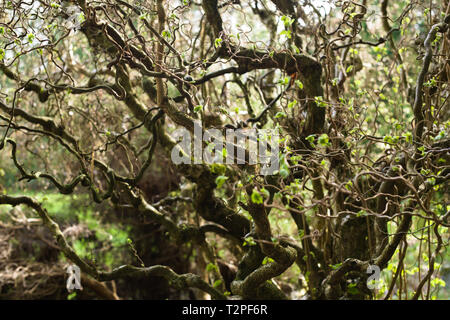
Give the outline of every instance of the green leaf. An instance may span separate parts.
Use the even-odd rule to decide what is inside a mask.
[[[407,143],[412,143],[412,134],[409,132],[408,131],[405,135],[405,139]]]
[[[353,185],[352,181],[348,181],[345,186],[345,188],[350,191],[351,191]]]
[[[434,137],[434,139],[435,141],[440,140],[444,138],[445,138],[445,131],[443,130],[441,130],[438,135]]]
[[[285,27],[288,27],[292,25],[295,20],[291,18],[288,16],[283,15],[281,18],[281,19],[283,22]]]
[[[211,164],[210,169],[211,172],[220,175],[224,175],[226,171],[226,166],[222,164],[218,164],[215,163]]]
[[[304,87],[303,83],[299,80],[296,80],[295,82],[299,89],[302,90]]]
[[[208,263],[207,267],[206,268],[207,272],[210,272],[215,270],[218,271],[217,268],[217,266],[216,265],[212,263]]]
[[[318,107],[327,107],[327,103],[324,101],[322,96],[317,96],[313,99],[315,99],[315,102]]]
[[[267,198],[271,197],[270,196],[270,193],[267,189],[263,188],[262,187],[261,192],[262,192],[264,197]]]
[[[219,188],[220,189],[226,181],[228,178],[228,177],[222,175],[218,176],[215,180],[215,184],[216,182],[217,188]]]
[[[71,300],[75,299],[77,294],[76,292],[73,292],[69,294],[68,293],[67,300]]]
[[[321,135],[320,135],[318,139],[318,143],[323,146],[328,146],[332,145],[330,144],[328,135],[325,133]]]
[[[248,236],[250,237],[246,237],[244,240],[243,246],[252,246],[256,245],[256,243],[253,238],[254,237]]]
[[[162,36],[169,39],[172,37],[171,32],[167,30],[163,30],[165,31],[162,31]]]
[[[347,288],[347,292],[352,295],[356,295],[360,293],[359,292],[358,288],[356,288],[356,284],[354,283],[350,283],[352,284],[349,284]]]
[[[393,139],[392,136],[388,135],[386,135],[385,137],[384,135],[383,141],[389,143],[393,144],[391,143],[393,143]]]
[[[251,196],[251,201],[256,204],[262,204],[263,202],[263,198],[259,191],[255,188],[256,189],[253,189]]]
[[[266,265],[265,264],[274,262],[275,261],[271,258],[266,256],[263,261],[262,264],[262,265]]]
[[[202,105],[199,105],[195,106],[193,111],[196,113],[202,110],[203,108],[203,106]]]
[[[337,270],[342,264],[343,263],[337,263],[339,264],[330,265],[332,264],[328,265],[334,270]]]
[[[298,103],[297,100],[294,100],[288,104],[288,108],[292,108]]]
[[[84,14],[82,11],[78,16],[78,21],[79,23],[83,23],[86,19]]]
[[[367,212],[363,210],[360,210],[357,214],[356,216],[358,217],[367,216]]]
[[[222,283],[222,281],[223,280],[219,279],[215,281],[213,285],[214,289],[215,288],[219,287]]]
[[[31,33],[27,35],[28,41],[30,44],[32,43],[35,37],[33,33]]]
[[[420,151],[422,156],[425,156],[426,152],[425,154],[425,147],[424,146],[420,146],[419,148],[418,146],[418,151]]]
[[[291,39],[291,31],[289,30],[282,30],[284,31],[280,32],[280,35],[284,35],[289,39]]]
[[[288,170],[285,168],[281,168],[279,171],[280,175],[284,178],[287,178],[289,175],[289,170]]]
[[[307,135],[306,139],[314,149],[315,146],[314,142],[315,136],[315,134],[313,134],[308,136]]]
[[[280,78],[279,83],[282,85],[288,85],[290,80],[290,79],[289,77],[285,77],[281,79]]]

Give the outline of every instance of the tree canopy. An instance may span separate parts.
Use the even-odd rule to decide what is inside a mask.
[[[273,0],[1,0],[0,5],[0,298],[112,299],[448,299],[450,203],[449,199],[450,153],[450,1],[367,0],[349,1]],[[79,266],[84,290],[66,293],[67,265]]]

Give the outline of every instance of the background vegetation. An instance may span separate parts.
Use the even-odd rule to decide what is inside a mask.
[[[414,1],[362,0],[355,1],[229,0],[0,0],[0,299],[292,299],[449,299],[450,271],[449,228],[450,120],[449,96],[450,72],[450,1]],[[171,133],[182,127],[192,132],[195,119],[201,122],[204,129],[249,128],[277,129],[281,133],[278,171],[273,175],[261,176],[261,165],[173,164],[170,152],[179,146]],[[81,267],[83,291],[66,292],[67,266],[74,263]],[[368,265],[378,265],[382,271],[377,290],[368,290]]]

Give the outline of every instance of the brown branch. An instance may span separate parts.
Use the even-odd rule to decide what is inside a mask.
[[[422,91],[426,74],[427,74],[433,57],[433,52],[432,43],[435,39],[437,32],[445,32],[447,29],[450,22],[450,16],[447,16],[444,20],[444,22],[433,25],[430,30],[424,42],[424,46],[426,50],[425,54],[422,68],[417,79],[414,104],[413,109],[415,118],[415,122],[414,141],[420,142],[422,140],[422,136],[424,127],[424,112],[422,104],[423,98],[423,93]]]

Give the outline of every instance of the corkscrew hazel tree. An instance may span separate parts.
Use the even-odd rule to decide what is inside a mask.
[[[58,248],[87,275],[101,282],[124,278],[161,277],[176,289],[195,288],[207,293],[196,298],[287,299],[304,295],[311,299],[430,299],[430,282],[439,277],[439,265],[448,255],[448,218],[449,136],[449,2],[343,1],[319,4],[311,1],[184,1],[166,0],[144,1],[110,0],[10,1],[0,4],[0,157],[14,180],[0,196],[0,204],[22,205],[35,212],[54,237]],[[174,244],[196,248],[207,266],[191,265],[189,273],[178,273],[167,265],[122,265],[121,261],[110,271],[81,257],[45,208],[18,185],[31,184],[45,193],[48,187],[62,194],[88,193],[92,202],[107,206],[112,210],[130,210],[160,226]],[[171,132],[182,127],[193,133],[195,121],[200,121],[205,129],[276,128],[280,133],[279,170],[272,175],[261,175],[261,165],[173,164],[169,156],[178,145]],[[148,196],[143,185],[150,174],[167,167],[178,180],[176,188],[154,198]],[[387,282],[376,290],[367,288],[367,268],[372,265],[395,272],[383,274]],[[418,255],[418,265],[408,265],[406,255]],[[427,36],[416,46],[415,28]],[[408,274],[408,267],[420,269],[419,274]],[[11,196],[8,190],[23,191]]]

